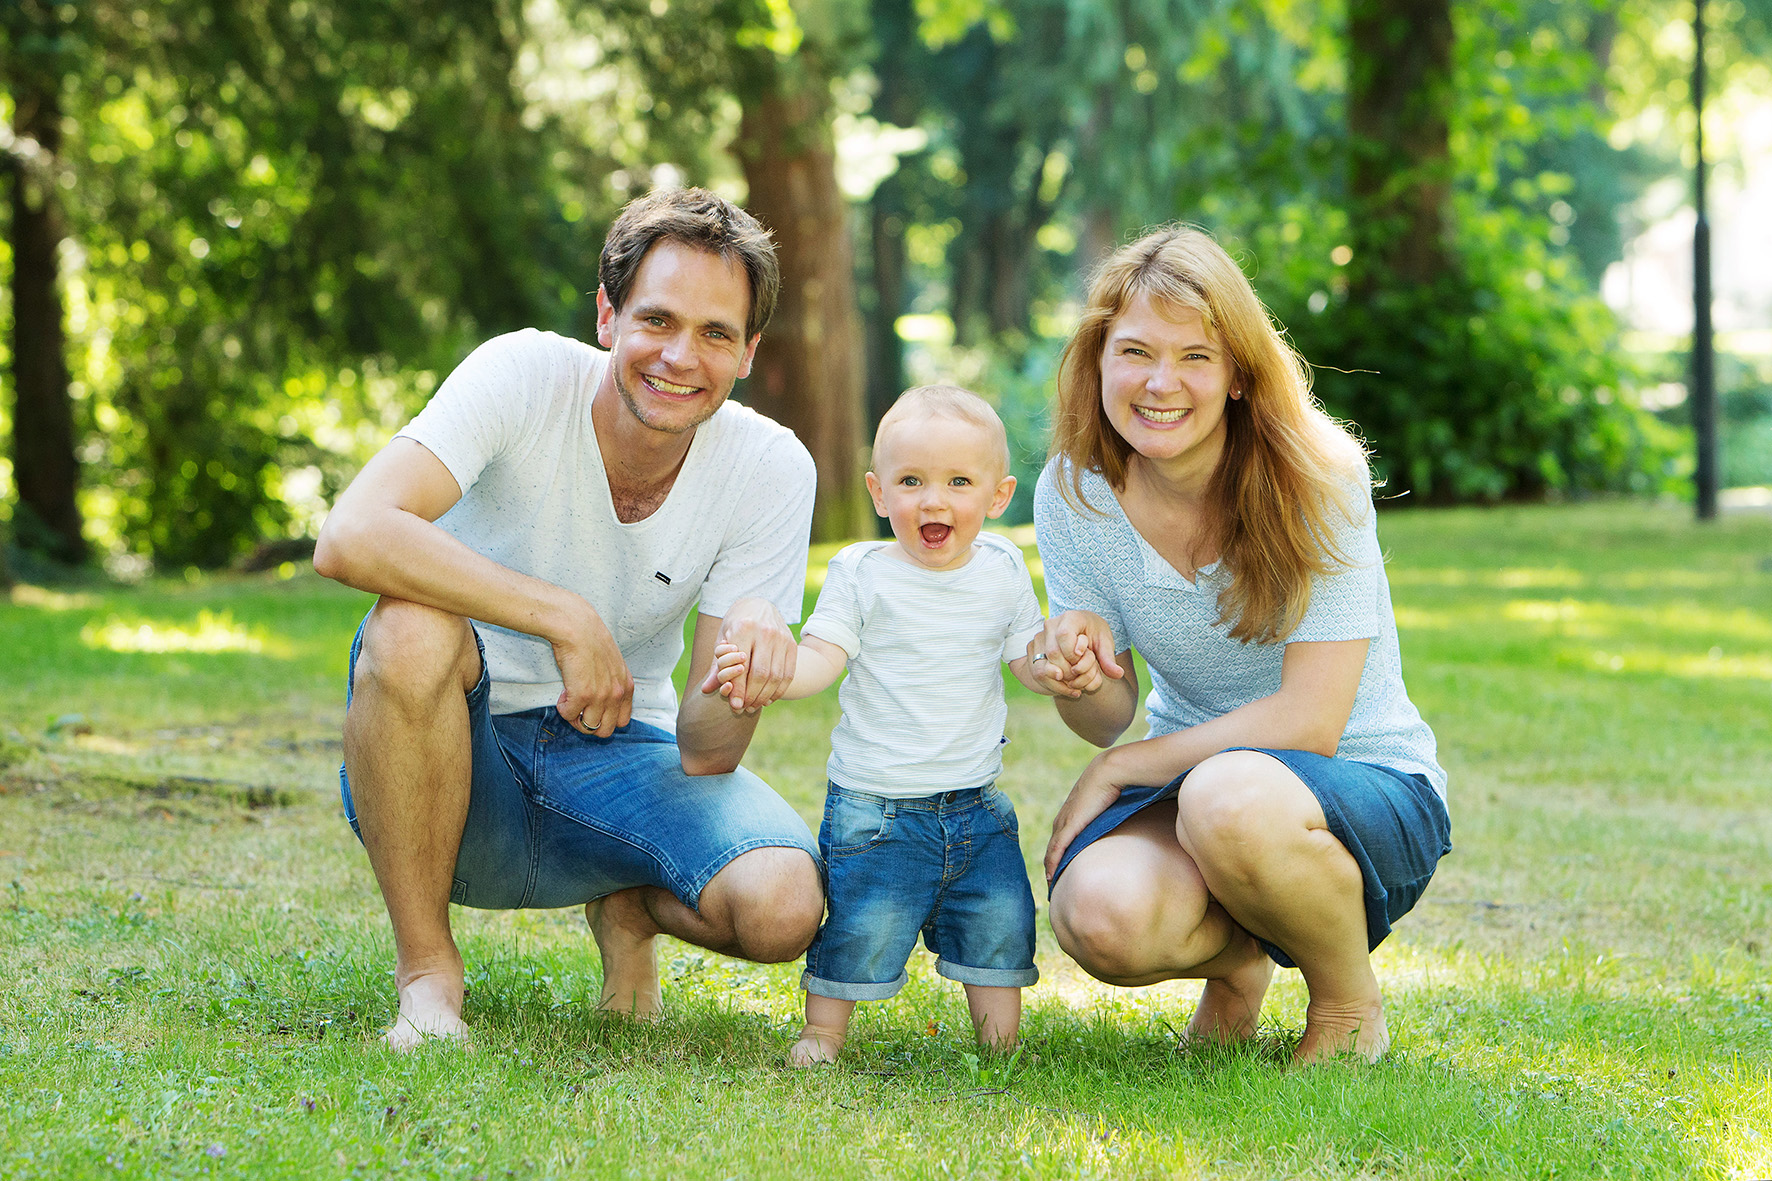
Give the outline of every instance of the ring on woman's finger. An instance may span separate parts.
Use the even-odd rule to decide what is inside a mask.
[[[1049,660],[1046,654],[1042,652],[1034,654],[1031,658],[1031,662],[1036,663]]]

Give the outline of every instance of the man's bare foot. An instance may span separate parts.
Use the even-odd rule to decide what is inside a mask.
[[[803,1030],[800,1038],[790,1049],[787,1056],[787,1064],[798,1069],[836,1062],[846,1039],[846,1034],[816,1029],[808,1024]]]
[[[603,982],[598,1010],[629,1016],[637,1020],[658,1021],[663,1015],[662,995],[655,957],[656,928],[635,890],[625,890],[585,904],[586,919],[602,958]]]
[[[1247,1040],[1256,1034],[1260,1010],[1273,974],[1274,963],[1252,936],[1242,935],[1247,942],[1247,957],[1226,974],[1207,979],[1195,1011],[1181,1038],[1181,1045],[1226,1044]]]
[[[1294,1065],[1311,1065],[1343,1058],[1352,1058],[1369,1063],[1376,1062],[1387,1050],[1390,1042],[1381,997],[1342,1005],[1321,1004],[1313,999],[1307,1006],[1306,1029],[1294,1054]]]
[[[469,1029],[460,1017],[464,993],[462,971],[458,968],[452,972],[446,969],[416,974],[399,986],[399,1011],[395,1023],[383,1035],[384,1042],[392,1049],[403,1052],[435,1039],[464,1039]]]

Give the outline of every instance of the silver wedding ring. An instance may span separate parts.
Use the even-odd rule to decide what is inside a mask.
[[[1034,662],[1044,661],[1048,659],[1045,653],[1035,653],[1031,659]]]

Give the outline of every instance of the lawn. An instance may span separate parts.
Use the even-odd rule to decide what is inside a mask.
[[[1180,1053],[1173,1046],[1197,985],[1111,990],[1079,974],[1044,930],[1021,1056],[1004,1062],[975,1054],[958,988],[934,976],[921,952],[899,999],[862,1007],[844,1066],[803,1074],[780,1066],[800,1009],[796,966],[756,967],[672,943],[662,951],[669,1020],[652,1028],[594,1015],[599,963],[577,912],[455,913],[470,978],[471,1049],[440,1045],[396,1057],[374,1041],[392,1015],[391,940],[368,867],[341,816],[335,791],[346,645],[367,600],[302,572],[88,590],[21,588],[0,611],[0,1176],[799,1177],[1768,1177],[1772,1167],[1772,517],[1734,517],[1700,528],[1680,509],[1600,505],[1390,513],[1381,520],[1412,696],[1437,732],[1450,777],[1455,849],[1421,905],[1375,955],[1396,1042],[1378,1067],[1283,1068],[1306,999],[1295,972],[1280,973],[1261,1038],[1248,1048]],[[1031,861],[1085,753],[1044,702],[1012,685],[1006,776]],[[748,763],[815,819],[835,695],[772,707]]]

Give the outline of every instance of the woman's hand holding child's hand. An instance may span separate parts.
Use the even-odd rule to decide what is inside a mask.
[[[1125,675],[1115,659],[1112,631],[1101,617],[1086,611],[1068,611],[1046,621],[1041,633],[1028,643],[1030,666],[1035,676],[1053,687],[1054,695],[1076,698],[1099,691],[1109,678],[1120,679]]]

